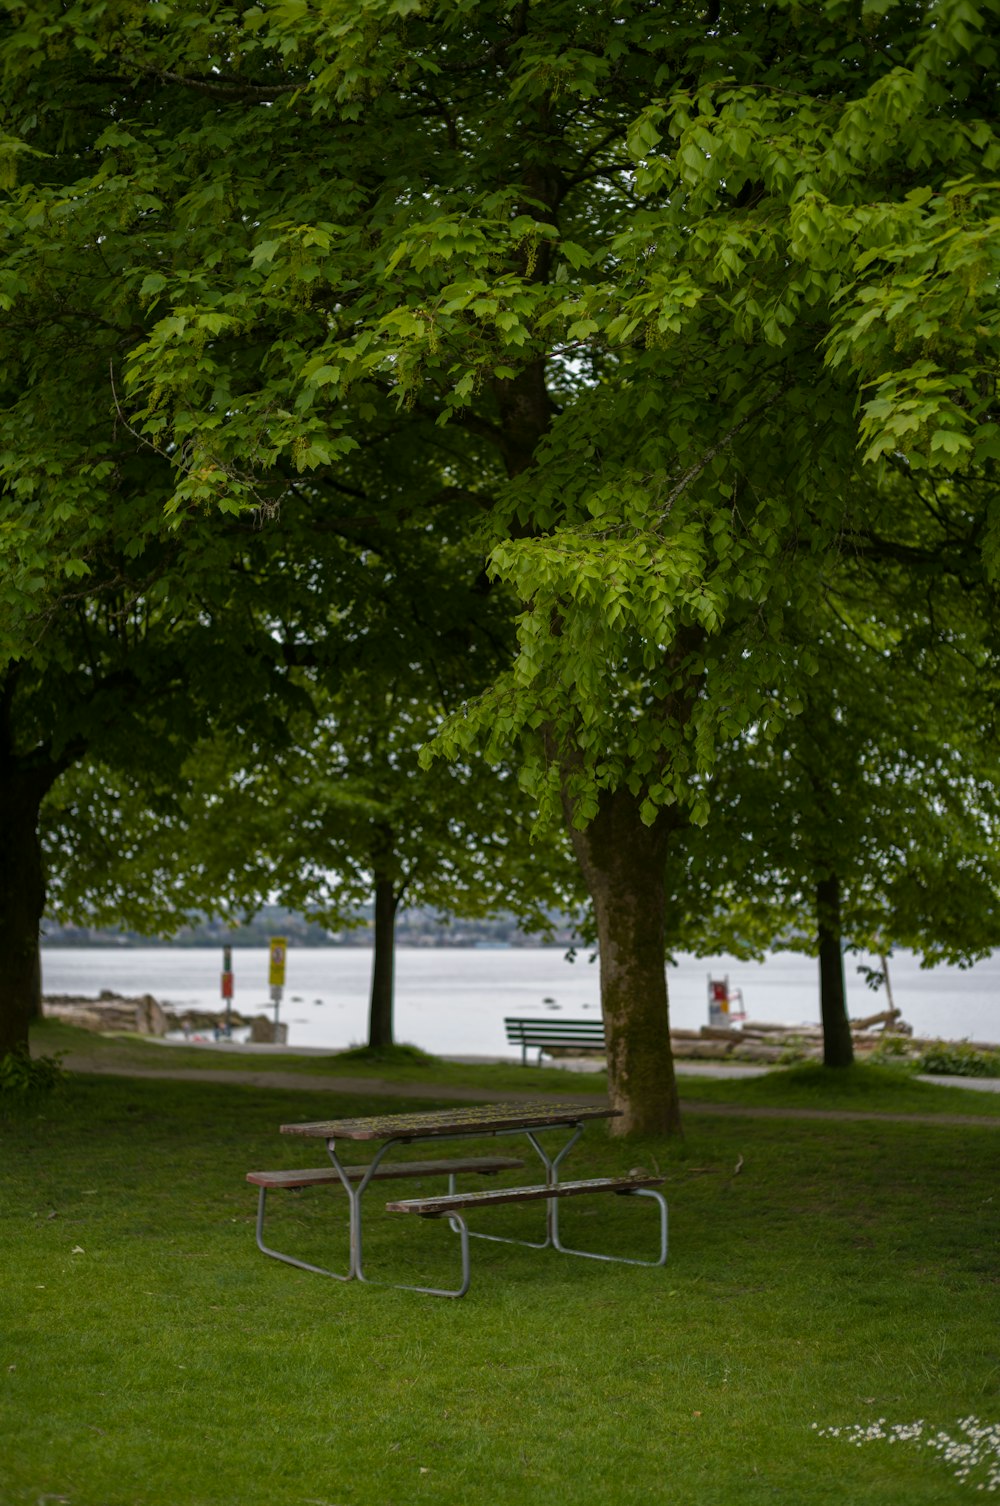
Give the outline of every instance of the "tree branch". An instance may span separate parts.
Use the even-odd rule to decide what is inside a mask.
[[[219,99],[266,101],[277,95],[295,92],[305,87],[305,81],[292,83],[267,85],[254,82],[241,82],[222,75],[209,79],[181,74],[171,70],[158,68],[127,57],[123,61],[132,64],[143,77],[156,79],[208,94]],[[132,86],[133,80],[120,75],[94,74],[87,77],[90,82],[115,85],[125,88]]]

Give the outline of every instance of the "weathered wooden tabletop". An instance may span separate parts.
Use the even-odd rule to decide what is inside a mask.
[[[579,1103],[518,1103],[497,1103],[431,1111],[281,1125],[281,1133],[328,1140],[404,1140],[477,1133],[485,1135],[510,1130],[528,1130],[572,1124],[585,1120],[616,1117],[620,1110]]]

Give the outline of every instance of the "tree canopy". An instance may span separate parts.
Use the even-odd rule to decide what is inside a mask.
[[[927,963],[969,964],[1000,943],[1000,837],[995,738],[990,734],[996,715],[996,640],[988,604],[938,573],[921,594],[914,572],[880,562],[875,570],[862,556],[817,603],[810,646],[818,661],[816,673],[803,681],[803,710],[770,740],[751,733],[720,750],[712,790],[712,818],[706,828],[688,827],[677,842],[670,895],[678,944],[704,952],[726,949],[745,956],[789,948],[819,955],[826,1056],[831,1065],[851,1058],[842,956],[844,948],[884,955],[901,946],[914,949]]]
[[[997,1],[653,5],[641,0],[540,0],[500,6],[476,0],[279,0],[274,6],[44,2],[10,7],[0,39],[9,188],[0,297],[26,356],[4,427],[4,476],[15,507],[93,516],[87,480],[66,461],[59,411],[84,390],[88,426],[103,437],[123,423],[169,473],[168,518],[273,507],[306,485],[330,522],[372,515],[404,532],[442,509],[459,518],[521,605],[514,663],[436,739],[450,757],[482,744],[494,758],[516,756],[544,819],[566,822],[596,907],[612,1095],[623,1131],[678,1128],[663,977],[664,873],[671,834],[708,818],[719,747],[746,734],[775,738],[803,706],[802,681],[820,667],[807,630],[813,602],[833,585],[845,538],[864,531],[859,501],[880,490],[896,541],[907,537],[908,492],[888,483],[898,456],[920,475],[989,475],[996,460],[996,134],[992,92]],[[44,347],[86,331],[52,386]]]
[[[90,767],[63,781],[48,803],[44,832],[59,914],[72,920],[145,922],[161,932],[177,930],[191,911],[225,915],[233,924],[276,900],[332,927],[357,923],[364,907],[375,910],[369,1045],[381,1049],[393,1043],[393,959],[395,916],[402,905],[431,906],[448,917],[513,913],[530,930],[549,931],[554,910],[574,905],[574,868],[564,840],[531,846],[532,808],[519,788],[515,769],[493,770],[480,759],[421,768],[419,749],[461,697],[481,689],[510,645],[510,614],[499,593],[482,590],[479,556],[436,533],[400,554],[388,535],[378,551],[371,540],[356,558],[352,595],[316,599],[314,634],[336,633],[336,652],[315,659],[302,637],[295,644],[297,699],[276,737],[263,728],[217,723],[191,747],[168,789],[156,791],[145,778]],[[254,609],[275,627],[266,593]]]

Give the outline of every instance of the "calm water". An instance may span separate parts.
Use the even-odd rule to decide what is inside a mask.
[[[569,964],[561,947],[501,949],[398,949],[396,973],[396,1038],[437,1054],[513,1055],[504,1035],[503,1016],[560,1013],[573,1017],[599,1012],[598,968],[582,955]],[[104,988],[128,996],[150,993],[166,1005],[220,1009],[221,950],[172,948],[43,948],[43,985],[46,993],[94,997]],[[289,1044],[341,1049],[365,1040],[371,952],[357,947],[290,950],[280,1018],[289,1025]],[[707,1024],[707,978],[728,976],[732,987],[741,987],[749,1019],[790,1024],[818,1022],[817,968],[814,960],[783,952],[758,965],[727,957],[682,959],[668,972],[672,1025],[683,1029]],[[922,972],[913,957],[902,953],[890,963],[894,1000],[917,1035],[990,1041],[1000,1040],[1000,957],[998,953],[967,971],[944,967]],[[235,1007],[245,1014],[269,1012],[266,950],[234,949]],[[885,992],[871,993],[854,968],[870,958],[846,958],[850,1014],[856,1018],[886,1008]]]

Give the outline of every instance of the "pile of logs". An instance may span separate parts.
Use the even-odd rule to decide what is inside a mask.
[[[747,1021],[740,1028],[704,1026],[699,1030],[676,1030],[671,1032],[672,1051],[677,1059],[770,1063],[821,1060],[823,1055],[822,1029],[820,1025],[789,1026]],[[855,1054],[861,1058],[871,1053],[891,1035],[906,1043],[906,1047],[920,1048],[925,1043],[912,1039],[912,1029],[903,1021],[899,1009],[891,1009],[862,1019],[850,1021]]]

